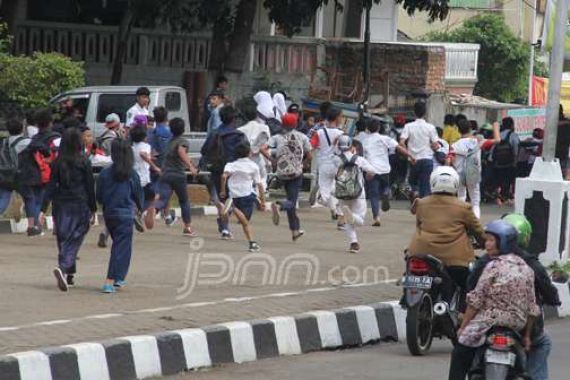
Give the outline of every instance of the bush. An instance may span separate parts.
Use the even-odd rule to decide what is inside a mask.
[[[511,102],[517,99],[526,99],[528,80],[528,65],[530,53],[528,45],[517,38],[507,26],[502,16],[496,15],[483,15],[471,18],[458,28],[449,32],[435,33],[428,36],[429,41],[468,43],[475,43],[480,44],[480,51],[478,65],[478,81],[474,90],[474,94],[505,102]]]
[[[43,53],[37,52],[30,56],[14,56],[0,52],[0,88],[6,98],[19,103],[26,108],[46,106],[51,98],[61,92],[84,85],[85,73],[82,62],[74,62],[69,58],[57,53]]]

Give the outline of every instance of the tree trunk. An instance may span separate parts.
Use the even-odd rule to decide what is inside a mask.
[[[8,33],[13,36],[16,30],[16,18],[17,14],[18,6],[17,7],[18,1],[16,0],[0,0],[0,15],[2,15],[2,21],[7,23],[8,29]]]
[[[134,22],[134,17],[130,8],[127,8],[119,26],[117,46],[115,53],[110,85],[116,85],[120,84],[122,77],[123,65],[128,47],[128,42]]]
[[[241,0],[238,6],[233,32],[231,36],[228,52],[225,58],[225,70],[234,73],[242,73],[245,67],[246,61],[250,51],[250,44],[253,26],[254,21],[257,9],[257,0]]]
[[[223,18],[219,18],[214,24],[212,31],[212,35],[210,55],[208,64],[208,68],[209,72],[215,76],[223,73],[226,54],[226,44],[225,44],[227,24]]]

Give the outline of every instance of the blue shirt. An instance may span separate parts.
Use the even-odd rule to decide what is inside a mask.
[[[172,138],[172,134],[168,125],[166,123],[162,124],[157,124],[155,128],[150,131],[149,137],[148,141],[151,146],[152,150],[156,153],[157,157],[157,162],[158,166],[161,166],[168,150],[168,145]]]
[[[143,191],[138,174],[133,170],[129,179],[125,181],[116,181],[113,175],[113,169],[114,165],[112,165],[102,170],[98,177],[96,194],[97,202],[101,204],[103,208],[103,214],[107,217],[134,217],[135,210],[142,210],[143,200]]]
[[[207,132],[210,134],[214,132],[219,128],[222,123],[219,112],[223,105],[221,105],[211,110],[210,116],[208,120]]]

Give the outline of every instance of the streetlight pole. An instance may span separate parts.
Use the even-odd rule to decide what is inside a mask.
[[[370,15],[372,4],[372,0],[366,0],[365,22],[364,45],[364,58],[363,77],[365,88],[363,103],[366,109],[368,107],[369,100],[370,94],[370,34]]]
[[[550,77],[548,95],[548,101],[546,111],[546,122],[543,151],[543,159],[546,163],[554,161],[559,117],[560,94],[565,51],[565,41],[568,24],[568,12],[569,0],[557,0],[556,5],[556,16],[553,45],[551,55]]]

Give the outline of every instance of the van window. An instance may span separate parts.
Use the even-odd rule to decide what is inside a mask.
[[[165,98],[165,108],[169,111],[179,111],[181,107],[181,98],[180,93],[176,92],[167,92]]]
[[[136,100],[136,96],[131,93],[127,94],[101,94],[98,99],[97,118],[97,122],[104,123],[107,115],[111,113],[117,113],[124,124],[126,117],[126,112],[135,104]]]

